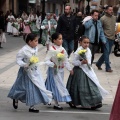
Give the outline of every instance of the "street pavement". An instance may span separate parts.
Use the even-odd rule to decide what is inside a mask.
[[[105,65],[102,66],[103,70],[98,70],[95,65],[93,63],[93,67],[96,73],[101,84],[105,89],[109,91],[109,95],[103,100],[103,107],[99,109],[94,111],[88,110],[82,110],[79,108],[75,109],[71,109],[66,103],[59,103],[64,107],[63,111],[58,111],[53,109],[53,102],[50,107],[47,105],[39,105],[35,106],[41,111],[37,114],[28,112],[29,107],[28,107],[24,104],[20,102],[19,101],[19,105],[18,110],[14,110],[12,106],[12,100],[8,98],[7,99],[7,95],[16,78],[19,67],[16,63],[16,55],[19,50],[25,43],[22,37],[16,37],[10,36],[6,34],[7,39],[7,43],[3,44],[2,43],[3,49],[0,49],[0,120],[22,120],[20,119],[27,120],[31,120],[35,119],[44,120],[64,120],[62,119],[69,120],[99,120],[103,119],[104,120],[108,120],[109,118],[110,113],[111,109],[114,99],[117,87],[120,77],[120,68],[119,57],[115,57],[113,53],[110,55],[110,59],[112,70],[113,68],[113,73],[109,73],[105,72]],[[40,44],[38,45],[39,49],[39,55],[40,61],[44,61],[44,60],[46,53],[46,48]],[[40,66],[42,74],[44,79],[46,78],[46,73],[47,67],[45,66]],[[66,84],[69,74],[69,73],[65,68],[65,75],[64,80],[65,84]],[[95,59],[95,63],[101,55],[101,53],[99,53],[95,55]]]

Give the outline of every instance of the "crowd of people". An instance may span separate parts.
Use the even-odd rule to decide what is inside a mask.
[[[17,63],[20,67],[17,78],[8,95],[13,101],[13,106],[16,110],[18,107],[18,101],[25,103],[28,107],[30,105],[29,112],[38,112],[40,111],[33,106],[41,103],[51,105],[51,102],[54,98],[54,109],[60,110],[64,109],[60,106],[59,102],[64,102],[68,103],[71,108],[75,108],[80,105],[82,109],[90,109],[94,110],[102,107],[102,100],[108,93],[100,84],[98,79],[92,67],[93,62],[95,53],[100,50],[100,44],[101,44],[103,51],[102,55],[96,64],[97,69],[102,71],[102,65],[105,61],[105,71],[111,73],[114,71],[111,69],[109,57],[111,52],[111,50],[115,40],[115,36],[119,34],[120,30],[119,16],[118,18],[117,25],[116,22],[117,18],[113,14],[113,6],[108,6],[106,7],[104,15],[100,17],[98,10],[92,10],[90,15],[84,18],[82,12],[78,12],[75,17],[75,15],[71,14],[71,6],[65,6],[65,13],[57,17],[53,14],[47,12],[45,19],[41,22],[41,17],[36,14],[32,12],[28,15],[24,12],[21,17],[15,18],[10,11],[10,14],[6,17],[7,25],[6,30],[9,35],[18,36],[23,35],[26,45],[22,48],[20,50],[17,55]],[[39,67],[39,61],[38,50],[37,46],[39,41],[38,40],[38,35],[35,33],[39,33],[40,28],[41,30],[42,28],[41,44],[47,48],[46,55],[44,62],[48,67],[46,82],[42,77]],[[66,87],[64,81],[64,70],[65,66],[70,73]],[[71,64],[68,59],[74,50],[73,56],[74,55],[72,63],[73,67],[72,69]],[[0,25],[4,34],[4,26],[2,29],[2,25]]]

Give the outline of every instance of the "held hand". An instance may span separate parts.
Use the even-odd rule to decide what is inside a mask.
[[[71,70],[70,73],[72,76],[74,74],[73,70]]]
[[[83,64],[87,64],[89,62],[86,60],[82,60],[81,64],[82,63]]]
[[[51,28],[54,28],[54,25],[51,25]]]
[[[57,68],[57,65],[55,63],[54,68]]]
[[[48,29],[49,27],[50,26],[46,25],[45,28]]]

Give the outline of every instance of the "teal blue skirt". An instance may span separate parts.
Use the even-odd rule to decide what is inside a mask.
[[[49,103],[49,100],[47,94],[46,94],[35,85],[33,83],[28,76],[25,70],[23,70],[25,69],[21,67],[18,72],[18,74],[17,78],[15,82],[10,90],[10,91],[8,95],[9,98],[19,100],[24,103],[26,103],[27,106],[31,106],[36,105],[41,103],[45,104]]]

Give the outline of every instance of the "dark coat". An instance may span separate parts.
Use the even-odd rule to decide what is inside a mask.
[[[5,23],[5,19],[3,15],[0,15],[0,30],[1,28],[4,32],[5,30],[5,25],[4,27]]]
[[[76,16],[75,21],[75,39],[79,39],[83,34],[84,36],[84,29],[85,29],[83,24],[82,23],[83,20],[82,17],[80,17]]]
[[[75,24],[75,17],[72,15],[69,16],[71,17],[67,17],[64,13],[61,17],[60,15],[60,18],[59,18],[57,27],[56,32],[58,32],[62,34],[63,38],[63,39],[70,40],[74,40],[74,36]]]

